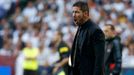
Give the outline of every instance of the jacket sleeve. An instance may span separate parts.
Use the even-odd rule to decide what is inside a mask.
[[[93,38],[92,39],[93,47],[95,51],[94,50],[95,54],[95,60],[94,71],[94,75],[103,75],[104,73],[104,68],[103,70],[104,66],[104,61],[105,47],[105,37],[103,32],[101,31],[103,30],[98,29],[93,32],[93,37],[92,35]]]
[[[121,55],[122,57],[121,49],[121,45],[119,40],[117,39],[113,41],[114,50],[113,48],[113,50],[115,63],[115,67],[113,71],[114,74],[116,74],[120,73],[121,67]]]

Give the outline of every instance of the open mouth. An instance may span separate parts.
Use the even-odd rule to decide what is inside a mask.
[[[74,19],[75,22],[78,20]]]
[[[78,22],[78,19],[74,19],[74,22]]]
[[[73,17],[74,21],[77,21],[77,18],[75,17]]]
[[[74,20],[75,23],[77,23],[77,20]]]

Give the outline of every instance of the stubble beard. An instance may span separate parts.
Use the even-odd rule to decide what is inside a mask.
[[[83,19],[79,19],[81,20],[74,21],[75,25],[77,26],[81,26],[84,22],[84,20]]]

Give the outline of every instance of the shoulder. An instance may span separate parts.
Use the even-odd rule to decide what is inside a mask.
[[[116,38],[116,39],[113,40],[113,46],[116,48],[120,48],[121,51],[123,47],[123,46],[120,41],[120,40]]]
[[[22,51],[28,50],[30,50],[26,47],[22,49],[24,50]]]
[[[90,34],[102,33],[103,35],[103,32],[99,26],[95,23],[93,21],[89,21],[88,23],[87,30],[88,28],[88,32],[92,33]]]
[[[65,41],[61,41],[61,44],[60,42],[59,47],[62,47],[67,46],[68,47],[67,43]]]
[[[89,19],[86,24],[87,24],[87,28],[91,28],[93,29],[96,28],[94,29],[98,28],[98,25],[96,23]]]
[[[62,51],[69,51],[69,48],[67,44],[65,44],[67,43],[63,41],[60,43],[59,50]]]
[[[38,48],[34,48],[32,49],[38,51],[40,49]]]
[[[114,44],[119,44],[120,42],[120,37],[117,37],[117,35],[113,41]]]

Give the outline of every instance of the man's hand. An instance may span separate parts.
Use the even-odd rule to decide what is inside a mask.
[[[55,74],[61,66],[61,64],[59,63],[57,63],[54,68],[53,70],[53,74]]]

